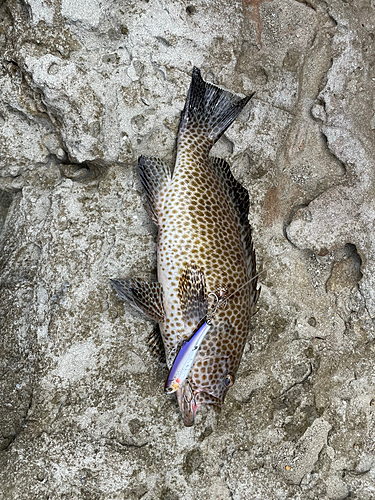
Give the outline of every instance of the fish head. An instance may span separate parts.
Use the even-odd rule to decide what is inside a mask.
[[[182,417],[185,426],[192,426],[194,423],[197,410],[202,406],[208,409],[221,413],[222,401],[207,392],[199,392],[195,395],[192,395],[190,387],[187,384],[180,387],[177,392],[177,396]]]
[[[194,424],[195,417],[196,413],[200,407],[204,407],[220,413],[224,400],[229,388],[233,385],[236,376],[230,372],[230,358],[223,358],[211,356],[199,359],[195,364],[187,380],[181,385],[177,391],[177,397],[180,409],[185,426],[190,426]]]

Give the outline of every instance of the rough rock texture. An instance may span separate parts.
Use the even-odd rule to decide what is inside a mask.
[[[237,0],[137,0],[9,0],[0,2],[0,229],[1,267],[0,432],[0,498],[5,500],[120,499],[369,500],[375,498],[375,203],[374,145],[375,141],[374,70],[375,4],[367,0]],[[167,369],[149,353],[145,343],[154,325],[119,301],[109,285],[109,277],[155,276],[156,232],[143,207],[144,198],[135,168],[139,154],[157,155],[172,163],[180,111],[183,107],[193,65],[200,67],[205,78],[243,95],[256,91],[256,96],[212,152],[227,159],[250,195],[252,222],[263,290],[238,377],[220,417],[201,411],[194,428],[184,428],[175,400],[162,394]]]

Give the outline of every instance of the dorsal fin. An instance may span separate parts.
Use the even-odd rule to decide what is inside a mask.
[[[163,201],[165,193],[171,179],[171,173],[170,169],[160,158],[141,156],[138,161],[138,169],[141,182],[147,197],[147,204],[146,208],[151,218],[155,224],[158,224],[159,215],[163,205]]]
[[[178,290],[178,295],[184,320],[186,326],[194,328],[207,313],[206,285],[203,271],[196,265],[193,264],[186,266],[180,278]]]
[[[256,274],[255,254],[252,243],[252,238],[251,227],[248,220],[249,207],[250,207],[248,191],[234,178],[231,172],[229,164],[224,159],[216,158],[210,158],[210,159],[218,177],[233,203],[233,206],[237,214],[241,229],[241,237],[248,260],[248,264],[252,269],[253,276]]]
[[[128,279],[110,279],[116,291],[120,297],[128,302],[135,308],[145,314],[151,319],[160,323],[164,322],[163,289],[161,284],[157,282],[148,282],[135,278]]]

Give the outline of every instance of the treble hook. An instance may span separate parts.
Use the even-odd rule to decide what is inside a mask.
[[[184,401],[189,404],[192,402],[190,401],[194,401],[194,405],[196,405],[196,402],[193,390],[190,383],[189,379],[187,377],[186,381],[190,391],[191,397],[189,401],[187,398],[187,396],[184,390]]]
[[[206,322],[210,325],[214,316],[219,308],[225,308],[227,304],[227,294],[228,290],[226,286],[221,286],[217,292],[209,292],[208,297],[212,296],[214,299],[214,304],[213,304],[210,312],[208,312]]]

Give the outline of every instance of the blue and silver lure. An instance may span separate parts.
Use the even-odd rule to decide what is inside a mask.
[[[165,385],[165,392],[169,394],[174,392],[184,383],[188,376],[200,346],[211,326],[206,317],[201,320],[201,321],[189,339],[183,343],[176,357],[170,370],[168,378]]]

